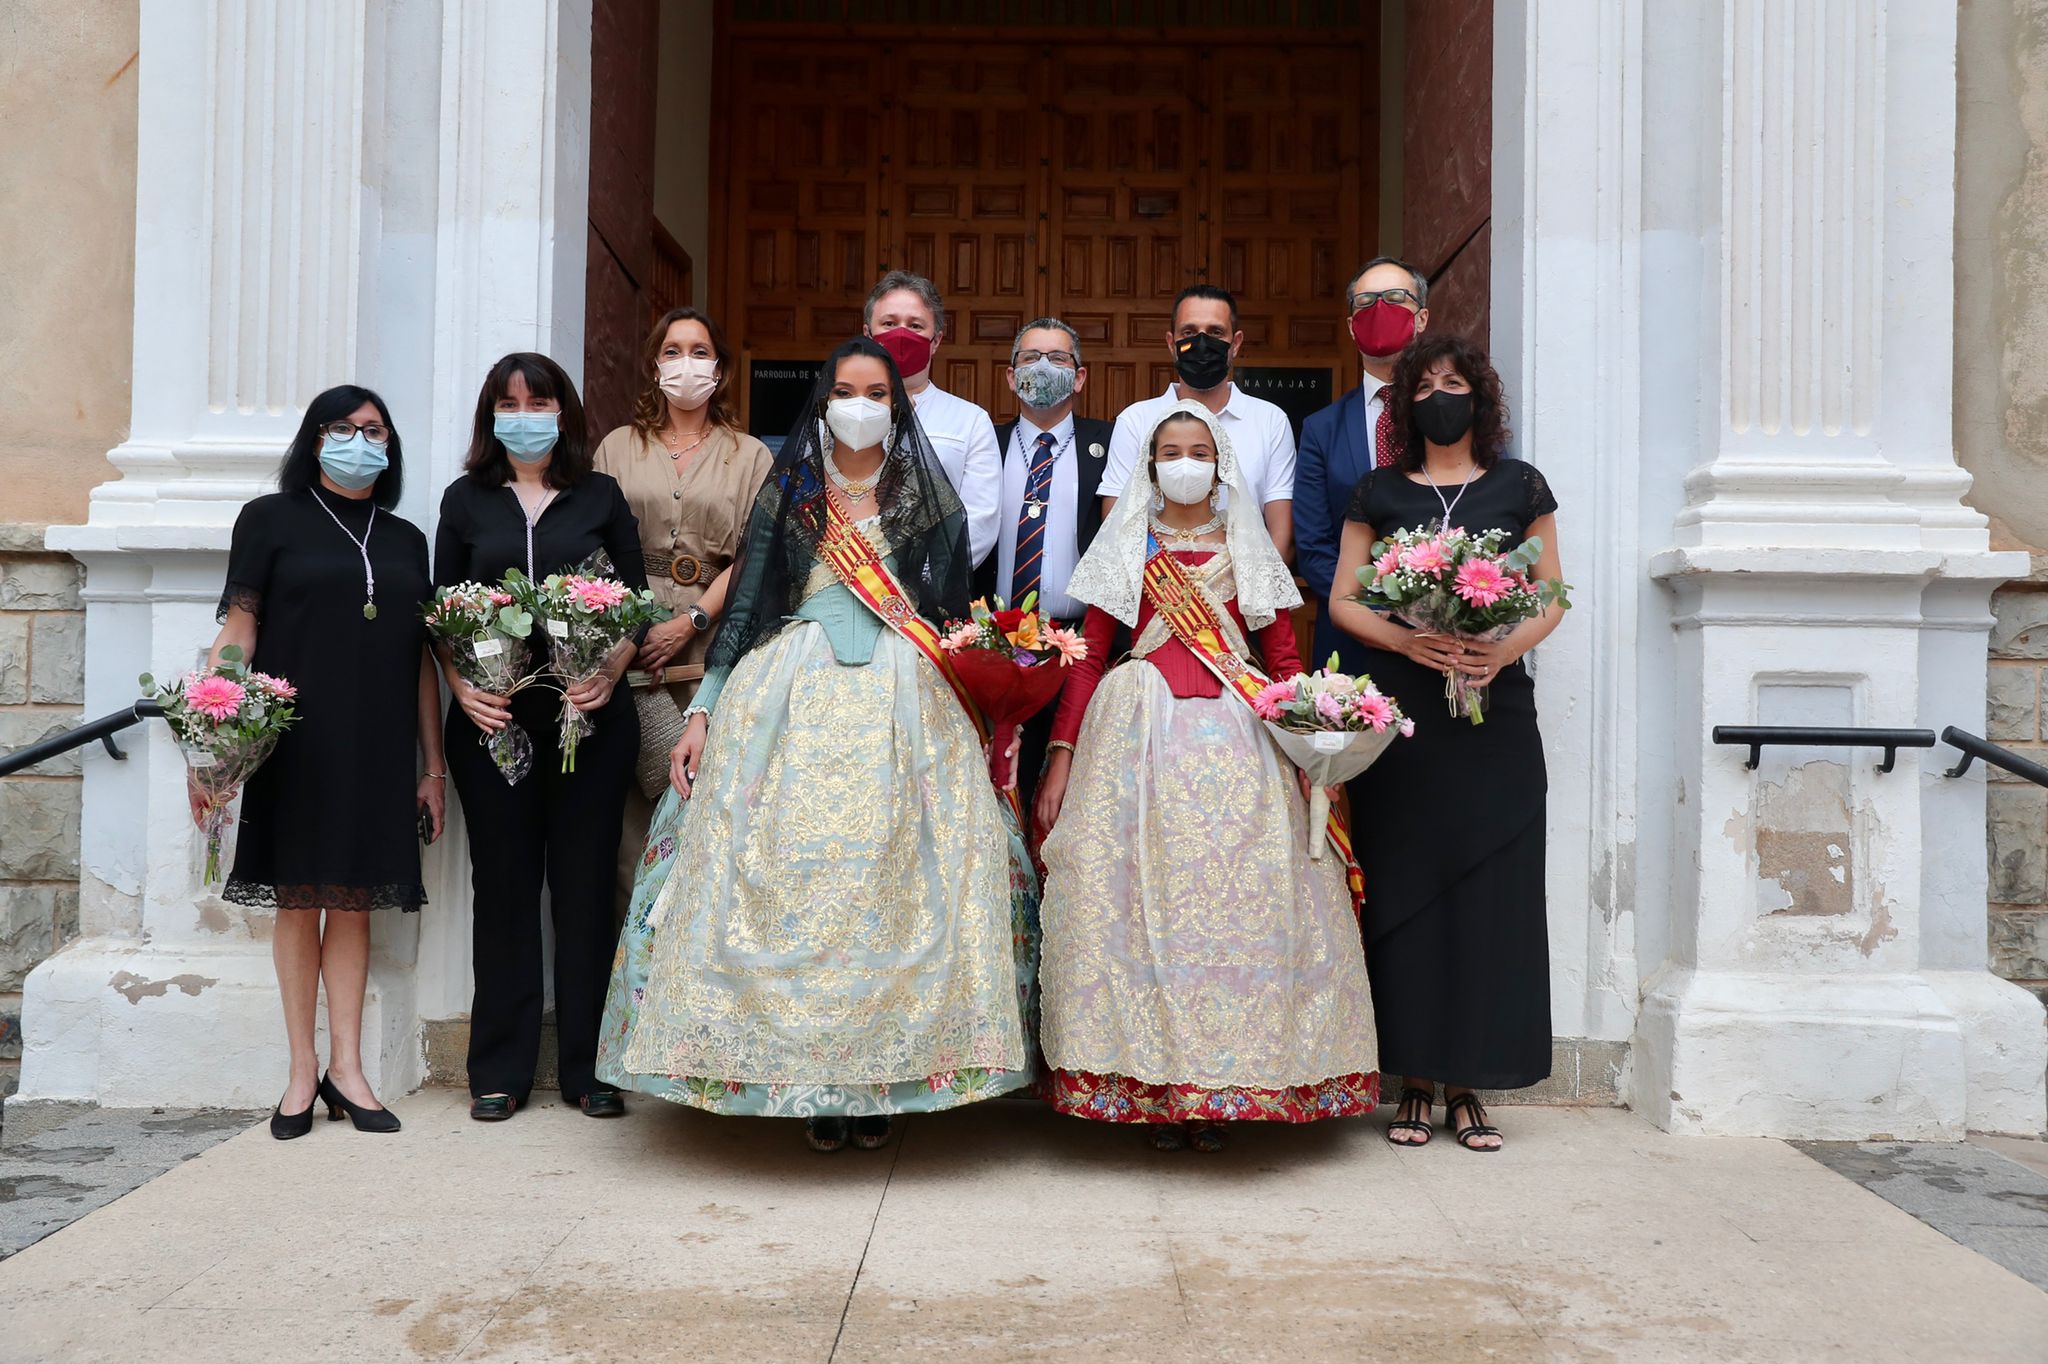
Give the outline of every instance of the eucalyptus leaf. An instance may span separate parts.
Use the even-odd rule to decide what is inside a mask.
[[[219,661],[224,664],[241,664],[244,659],[244,653],[238,645],[229,644],[222,647],[219,652]]]

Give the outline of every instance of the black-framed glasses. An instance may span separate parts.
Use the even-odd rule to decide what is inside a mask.
[[[1078,368],[1078,359],[1072,352],[1063,350],[1045,351],[1027,349],[1016,352],[1013,358],[1013,367],[1022,367],[1034,363],[1042,358],[1048,360],[1056,367],[1066,369]]]
[[[1403,307],[1412,305],[1418,309],[1422,304],[1412,291],[1401,286],[1377,291],[1362,291],[1351,296],[1349,302],[1352,311],[1356,312],[1383,300]]]
[[[344,419],[324,424],[321,430],[324,435],[338,441],[350,441],[359,431],[371,445],[384,446],[389,442],[390,430],[380,422],[375,422],[359,425]]]

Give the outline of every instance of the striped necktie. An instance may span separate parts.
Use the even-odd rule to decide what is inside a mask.
[[[1042,432],[1037,437],[1025,483],[1024,498],[1017,523],[1016,544],[1009,602],[1012,607],[1019,606],[1029,594],[1040,590],[1048,503],[1056,452],[1052,433]]]

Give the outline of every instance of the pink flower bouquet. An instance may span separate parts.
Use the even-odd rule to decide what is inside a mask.
[[[1476,534],[1459,528],[1398,530],[1373,545],[1373,561],[1357,571],[1361,590],[1351,599],[1376,609],[1392,611],[1419,629],[1479,641],[1501,640],[1519,623],[1558,603],[1569,608],[1568,586],[1560,580],[1538,581],[1529,577],[1544,549],[1540,537],[1530,537],[1512,551],[1500,552],[1508,534],[1499,528]],[[1464,716],[1471,724],[1483,724],[1487,689],[1456,670],[1447,678],[1445,694],[1451,716]]]
[[[533,617],[506,589],[471,582],[438,589],[422,608],[424,622],[436,642],[445,648],[458,674],[473,686],[496,695],[511,696],[540,680],[539,672],[526,672]],[[531,771],[533,753],[531,736],[515,721],[480,739],[508,784],[515,784]]]
[[[1312,859],[1322,858],[1329,810],[1327,788],[1351,779],[1369,768],[1396,738],[1412,735],[1415,725],[1392,699],[1379,691],[1368,676],[1353,677],[1338,671],[1338,660],[1333,654],[1323,671],[1269,684],[1251,702],[1281,751],[1306,774],[1310,789],[1309,854]]]
[[[185,759],[188,777],[205,798],[199,826],[205,837],[204,885],[219,880],[222,837],[232,818],[228,807],[242,784],[270,755],[280,734],[294,722],[296,690],[288,681],[246,668],[241,650],[232,645],[221,648],[219,665],[204,671],[193,671],[172,683],[159,686],[150,674],[140,676],[140,687],[159,704]]]
[[[600,554],[574,572],[552,575],[535,584],[515,569],[506,576],[505,588],[543,627],[551,671],[565,692],[560,722],[561,772],[574,773],[577,741],[595,730],[593,720],[568,701],[566,692],[594,679],[618,643],[668,616],[648,589],[633,590],[613,576],[609,560]]]

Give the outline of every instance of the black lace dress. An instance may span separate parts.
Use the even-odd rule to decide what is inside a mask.
[[[1483,725],[1448,715],[1443,676],[1395,652],[1366,648],[1365,669],[1416,723],[1413,737],[1398,741],[1349,788],[1356,849],[1367,882],[1363,923],[1383,1074],[1426,1077],[1449,1085],[1507,1089],[1532,1085],[1551,1073],[1551,1030],[1545,876],[1545,804],[1547,777],[1531,675],[1520,660],[1494,678]],[[1510,549],[1557,503],[1541,473],[1522,460],[1503,460],[1464,488],[1450,521],[1469,530],[1506,529]],[[1379,469],[1358,483],[1346,514],[1378,536],[1443,520],[1438,493],[1393,469]]]
[[[424,901],[417,830],[418,680],[425,634],[418,607],[431,591],[427,544],[419,529],[391,511],[360,501],[317,490],[261,496],[243,507],[234,529],[220,618],[232,604],[250,610],[259,621],[253,668],[284,678],[297,688],[296,721],[245,787],[237,822],[235,859],[222,895],[233,903],[293,909],[416,911]],[[350,538],[366,531],[375,584],[376,619],[366,621],[363,557]],[[321,508],[324,501],[348,533]]]

